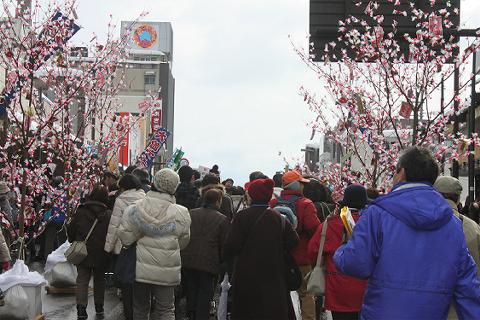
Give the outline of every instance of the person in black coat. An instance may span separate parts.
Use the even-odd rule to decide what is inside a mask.
[[[176,203],[185,207],[190,210],[195,208],[200,196],[198,188],[194,184],[195,179],[194,172],[192,168],[188,166],[183,166],[179,169],[178,174],[180,178],[180,184],[177,189],[175,195],[176,199]]]
[[[87,246],[88,256],[77,267],[78,274],[76,282],[77,286],[76,300],[77,306],[77,316],[78,320],[83,320],[89,318],[86,311],[88,302],[88,287],[92,274],[94,278],[94,300],[96,312],[98,317],[102,317],[104,313],[103,309],[105,288],[105,272],[109,265],[109,254],[104,251],[105,242],[111,215],[111,212],[107,205],[109,199],[108,190],[104,185],[96,185],[85,203],[80,205],[67,227],[68,240],[72,243],[75,241],[84,241],[93,225],[97,221],[86,244]]]
[[[277,212],[269,208],[268,204],[273,194],[274,181],[270,179],[257,179],[249,187],[249,195],[252,200],[251,207],[240,212],[235,215],[230,231],[227,237],[224,249],[224,260],[236,258],[233,275],[232,290],[233,294],[232,315],[231,320],[255,319],[272,320],[295,320],[295,315],[285,277],[284,251],[291,251],[298,243],[299,239],[297,234],[287,221],[282,228],[282,216]]]

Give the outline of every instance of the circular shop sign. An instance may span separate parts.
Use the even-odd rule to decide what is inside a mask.
[[[157,33],[154,27],[150,25],[144,24],[136,28],[133,35],[133,39],[136,44],[140,47],[145,49],[149,49],[153,47],[157,41]]]

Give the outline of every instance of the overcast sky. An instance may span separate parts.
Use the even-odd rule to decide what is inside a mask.
[[[120,21],[134,19],[143,11],[150,12],[144,21],[166,21],[172,23],[174,35],[174,52],[173,73],[176,80],[174,140],[176,147],[182,147],[193,166],[218,164],[223,178],[233,177],[237,182],[243,184],[251,171],[260,170],[270,176],[285,166],[283,155],[294,165],[293,159],[302,156],[300,151],[309,141],[311,130],[307,124],[314,118],[297,92],[301,85],[320,91],[313,75],[293,52],[288,35],[297,43],[306,45],[308,32],[309,0],[245,0],[239,1],[217,0],[78,0],[79,22],[84,28],[78,38],[88,40],[92,31],[100,35],[105,33],[110,13],[120,28]],[[480,0],[463,0],[462,5],[462,20],[469,27],[480,26]]]

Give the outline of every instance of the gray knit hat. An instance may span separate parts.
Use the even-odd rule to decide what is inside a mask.
[[[158,191],[173,195],[175,193],[177,188],[180,183],[180,179],[178,175],[175,171],[166,168],[159,171],[155,174],[154,180],[153,184]]]

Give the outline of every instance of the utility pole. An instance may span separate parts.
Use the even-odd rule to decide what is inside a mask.
[[[473,76],[471,86],[471,103],[468,110],[468,136],[471,141],[469,145],[468,168],[468,190],[469,198],[471,202],[475,201],[475,187],[474,183],[475,171],[475,145],[473,142],[475,127],[476,89],[475,87],[476,83],[476,74],[477,70],[476,61],[477,54],[476,50],[473,54],[472,72]],[[472,218],[478,223],[479,219],[478,215]]]
[[[453,137],[456,138],[458,137],[459,125],[458,113],[460,101],[457,98],[459,94],[459,89],[460,75],[458,67],[459,66],[455,66],[454,75],[454,112],[453,119],[454,117],[453,132]],[[452,176],[456,178],[460,177],[459,176],[459,165],[458,160],[453,160],[452,169]]]

